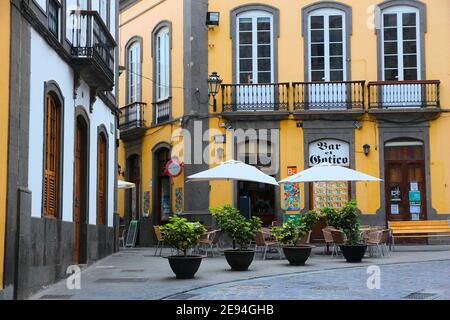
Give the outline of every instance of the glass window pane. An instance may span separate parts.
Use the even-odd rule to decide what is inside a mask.
[[[258,72],[258,83],[271,83],[271,72]]]
[[[342,30],[330,30],[330,42],[342,42]]]
[[[343,81],[343,71],[331,71],[330,74],[330,81]]]
[[[251,58],[252,56],[252,46],[247,45],[243,46],[241,45],[239,48],[239,54],[240,58]]]
[[[248,32],[240,32],[239,35],[239,43],[242,44],[252,44],[252,33]]]
[[[403,30],[403,39],[406,40],[412,40],[416,39],[416,28],[414,27],[404,27]]]
[[[258,57],[271,57],[271,46],[269,45],[259,45],[258,48]]]
[[[397,29],[384,29],[384,40],[397,40]]]
[[[416,80],[418,79],[417,74],[417,69],[405,69],[404,72],[404,80]]]
[[[403,26],[416,26],[416,13],[404,13],[403,16]]]
[[[323,29],[324,27],[324,17],[322,16],[312,16],[311,19],[311,29]]]
[[[257,39],[258,37],[258,44],[269,44],[270,42],[270,32],[258,32]]]
[[[324,44],[312,44],[311,47],[311,56],[324,56]]]
[[[343,58],[341,57],[331,57],[330,60],[330,68],[333,69],[343,69]]]
[[[385,14],[383,18],[384,23],[384,27],[392,27],[397,26],[397,15],[395,14]]]
[[[252,19],[250,18],[240,18],[239,21],[239,30],[242,31],[251,31],[252,29]]]
[[[385,68],[397,68],[398,66],[398,57],[396,56],[385,56]]]
[[[384,53],[387,54],[397,54],[397,42],[384,42]]]
[[[250,79],[252,79],[252,73],[245,72],[241,72],[243,73],[240,73],[240,79],[239,83],[244,84],[246,84],[251,83]]]
[[[398,80],[398,70],[396,69],[393,69],[389,70],[385,70],[385,80],[390,81],[394,81]]]
[[[271,60],[269,59],[258,59],[258,71],[270,71],[271,69]]]
[[[333,43],[331,44],[330,45],[330,55],[332,56],[343,55],[343,47],[342,43]]]
[[[311,32],[311,41],[314,42],[324,42],[324,31],[318,30],[314,30],[312,31]]]
[[[404,67],[408,68],[409,67],[417,67],[417,55],[404,55],[403,58],[404,62],[403,60]]]
[[[270,31],[271,29],[271,27],[270,18],[258,18],[257,25],[258,32],[259,31]]]
[[[240,71],[252,71],[252,59],[242,59],[239,61]]]
[[[416,41],[404,41],[403,44],[403,52],[406,53],[417,53],[417,45]]]
[[[338,15],[334,15],[336,16],[330,16],[329,19],[329,27],[332,28],[342,28],[342,16]]]
[[[324,81],[324,77],[325,77],[324,71],[312,71],[311,73],[312,79],[310,79],[314,82],[320,81]]]
[[[313,70],[324,70],[325,68],[324,58],[311,58],[311,65]]]

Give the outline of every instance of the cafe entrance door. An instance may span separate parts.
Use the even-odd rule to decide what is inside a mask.
[[[385,196],[387,221],[414,221],[427,219],[425,167],[424,148],[422,141],[410,140],[397,140],[385,143]]]

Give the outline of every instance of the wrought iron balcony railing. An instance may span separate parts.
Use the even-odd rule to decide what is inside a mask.
[[[440,82],[439,80],[427,80],[423,81],[383,81],[369,82],[368,86],[369,94],[369,109],[384,109],[407,108],[440,108],[440,94],[439,90]]]
[[[160,124],[166,122],[170,120],[171,102],[171,98],[169,98],[164,100],[153,103],[154,111],[154,123],[156,124]]]
[[[222,84],[222,108],[223,112],[255,111],[288,111],[289,107],[289,83],[271,83],[267,84]]]
[[[293,83],[294,107],[294,111],[313,110],[346,110],[359,109],[364,110],[365,96],[364,97],[365,81],[331,81],[329,82],[301,82]]]
[[[146,103],[140,102],[135,102],[124,107],[120,109],[121,113],[120,115],[119,128],[123,131],[145,127],[144,112],[145,106],[146,108]]]
[[[73,57],[77,59],[80,63],[86,63],[85,59],[94,62],[95,66],[101,69],[110,82],[114,83],[115,59],[115,51],[116,43],[102,19],[97,11],[82,10],[80,11],[72,11],[71,14],[72,30],[70,39],[72,44],[71,52]]]

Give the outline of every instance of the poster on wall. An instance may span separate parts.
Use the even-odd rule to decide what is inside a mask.
[[[300,192],[299,185],[297,184],[284,184],[284,207],[286,211],[296,211],[300,210]]]
[[[391,204],[391,214],[396,215],[400,214],[399,213],[399,205],[397,204]]]
[[[296,211],[300,210],[300,185],[298,184],[285,184],[284,187],[284,207],[286,211]],[[287,169],[287,175],[290,176],[297,174],[297,167],[295,166],[289,166]]]
[[[176,213],[181,213],[183,210],[183,189],[181,188],[176,188],[175,191],[175,207]]]

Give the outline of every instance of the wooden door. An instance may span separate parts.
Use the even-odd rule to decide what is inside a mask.
[[[426,220],[427,216],[426,207],[426,194],[424,161],[386,161],[385,174],[385,185],[386,207],[387,221],[394,221]],[[419,200],[415,202],[413,198],[415,192],[420,194]]]
[[[99,141],[99,145],[98,174],[97,203],[98,208],[97,211],[98,216],[97,221],[99,225],[105,225],[106,219],[106,202],[105,204],[106,196],[106,159],[107,161],[106,154],[106,140],[104,136],[100,134]]]
[[[75,190],[74,209],[75,238],[74,253],[74,262],[79,264],[81,259],[81,198],[82,190],[81,181],[82,151],[82,129],[79,123],[77,123],[76,135],[75,162],[75,177],[74,186]]]

